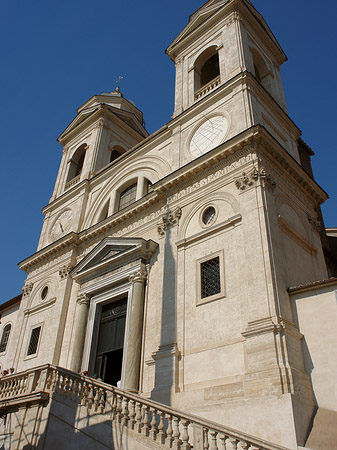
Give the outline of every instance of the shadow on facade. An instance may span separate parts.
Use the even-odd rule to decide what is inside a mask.
[[[154,388],[150,396],[154,400],[167,405],[171,405],[171,396],[174,391],[176,384],[177,370],[177,361],[178,355],[176,343],[176,263],[172,247],[174,244],[172,234],[172,228],[169,227],[166,231],[163,261],[163,277],[162,300],[161,330],[160,335],[160,345],[158,350],[154,356],[155,362],[155,377]]]

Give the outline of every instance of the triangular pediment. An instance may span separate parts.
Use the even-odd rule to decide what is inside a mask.
[[[88,126],[100,117],[101,117],[100,111],[104,110],[116,116],[121,120],[127,125],[138,133],[143,137],[147,137],[149,135],[144,128],[135,115],[131,112],[116,108],[110,105],[102,104],[98,105],[94,105],[80,110],[76,117],[72,121],[59,137],[58,139],[60,142],[68,135],[72,132],[80,125],[86,120]]]
[[[104,239],[92,250],[75,266],[71,272],[71,276],[75,279],[88,278],[92,278],[102,274],[103,273],[117,269],[137,260],[141,260],[145,262],[149,260],[156,250],[158,246],[153,240],[145,240],[141,238],[118,238],[108,237]]]
[[[170,56],[171,51],[175,45],[183,39],[194,30],[197,28],[218,10],[231,1],[232,0],[211,0],[206,3],[194,13],[190,16],[188,25],[184,28],[174,41],[171,44],[166,51]]]

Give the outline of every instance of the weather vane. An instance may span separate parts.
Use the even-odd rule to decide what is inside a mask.
[[[123,76],[119,76],[117,81],[116,82],[117,86],[116,87],[116,92],[120,92],[120,88],[119,85],[121,81],[124,77]]]

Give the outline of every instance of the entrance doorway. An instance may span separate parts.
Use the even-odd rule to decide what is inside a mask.
[[[103,306],[102,310],[99,330],[94,373],[105,382],[116,386],[118,381],[121,380],[122,363],[125,328],[127,304],[127,298],[125,298]]]

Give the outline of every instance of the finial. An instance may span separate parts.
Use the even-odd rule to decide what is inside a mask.
[[[120,88],[119,85],[121,81],[124,77],[123,76],[119,76],[117,81],[116,82],[117,85],[116,88],[115,92],[119,92],[118,93],[120,92]]]

